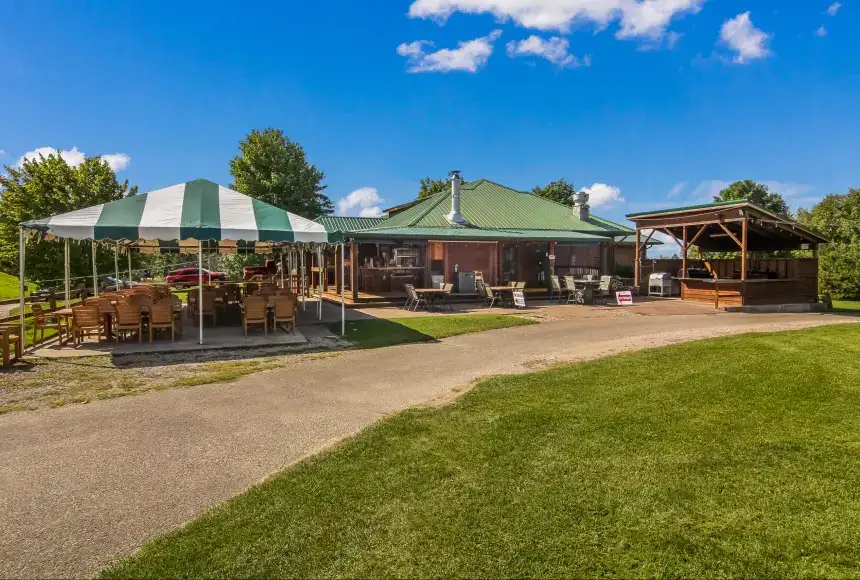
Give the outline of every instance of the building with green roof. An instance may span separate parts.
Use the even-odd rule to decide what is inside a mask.
[[[526,282],[526,288],[542,289],[549,288],[551,275],[596,275],[614,271],[616,241],[634,233],[632,229],[591,213],[587,195],[578,193],[575,205],[571,207],[484,179],[462,183],[457,172],[453,172],[450,189],[430,197],[391,208],[385,218],[360,218],[325,216],[317,219],[330,231],[340,231],[348,241],[348,281],[357,302],[360,294],[377,295],[402,294],[405,283],[423,287],[451,282],[460,293],[475,293],[474,274],[490,283]]]

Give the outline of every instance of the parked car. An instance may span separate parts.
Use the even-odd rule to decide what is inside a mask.
[[[185,287],[196,286],[199,281],[199,271],[195,266],[190,268],[183,268],[171,271],[166,278],[169,285],[180,287]],[[204,283],[214,281],[227,281],[227,275],[222,272],[211,272],[206,269],[202,269],[202,275]]]
[[[253,266],[244,267],[243,272],[244,280],[249,281],[255,276],[272,276],[276,274],[278,270],[277,263],[273,260],[266,260],[265,265]]]

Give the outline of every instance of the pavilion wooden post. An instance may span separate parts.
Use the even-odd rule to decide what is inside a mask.
[[[640,285],[640,229],[637,227],[635,231],[634,250],[635,248],[634,265],[634,286],[638,288]]]
[[[25,276],[25,235],[23,226],[19,226],[19,316],[20,332],[19,336],[20,346],[18,350],[19,357],[23,352],[26,342],[25,335],[25,303],[26,299],[25,294],[26,287]],[[34,344],[35,342],[35,333],[34,335]]]
[[[686,225],[682,227],[682,242],[681,246],[682,254],[682,277],[685,278],[687,277],[687,227]]]
[[[358,267],[358,245],[356,241],[352,239],[350,246],[350,272],[349,276],[350,280],[350,287],[353,301],[357,304],[358,298],[357,269]]]
[[[132,286],[132,260],[131,249],[130,245],[127,249],[128,271],[128,287],[131,288]]]
[[[554,242],[549,242],[548,252],[549,274],[550,278],[555,277],[555,255],[557,242],[553,241]],[[548,280],[549,287],[552,288],[551,280]]]
[[[747,260],[748,244],[747,227],[748,221],[745,215],[743,222],[742,223],[741,252],[742,253],[741,260],[741,280],[744,281],[747,279]]]
[[[98,280],[97,276],[96,249],[96,242],[94,239],[92,242],[92,271],[94,288],[93,290],[95,299],[98,297]]]

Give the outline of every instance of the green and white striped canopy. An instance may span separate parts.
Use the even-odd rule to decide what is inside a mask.
[[[327,233],[323,225],[226,188],[205,179],[200,179],[43,219],[22,223],[25,228],[41,231],[58,237],[79,240],[146,241],[202,240],[284,243],[333,243],[342,239],[339,232]]]

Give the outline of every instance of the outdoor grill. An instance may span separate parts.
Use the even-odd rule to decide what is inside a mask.
[[[680,284],[678,279],[674,278],[668,273],[652,273],[649,277],[649,282],[648,286],[649,290],[648,294],[652,296],[659,296],[663,297],[676,295],[680,295]]]

